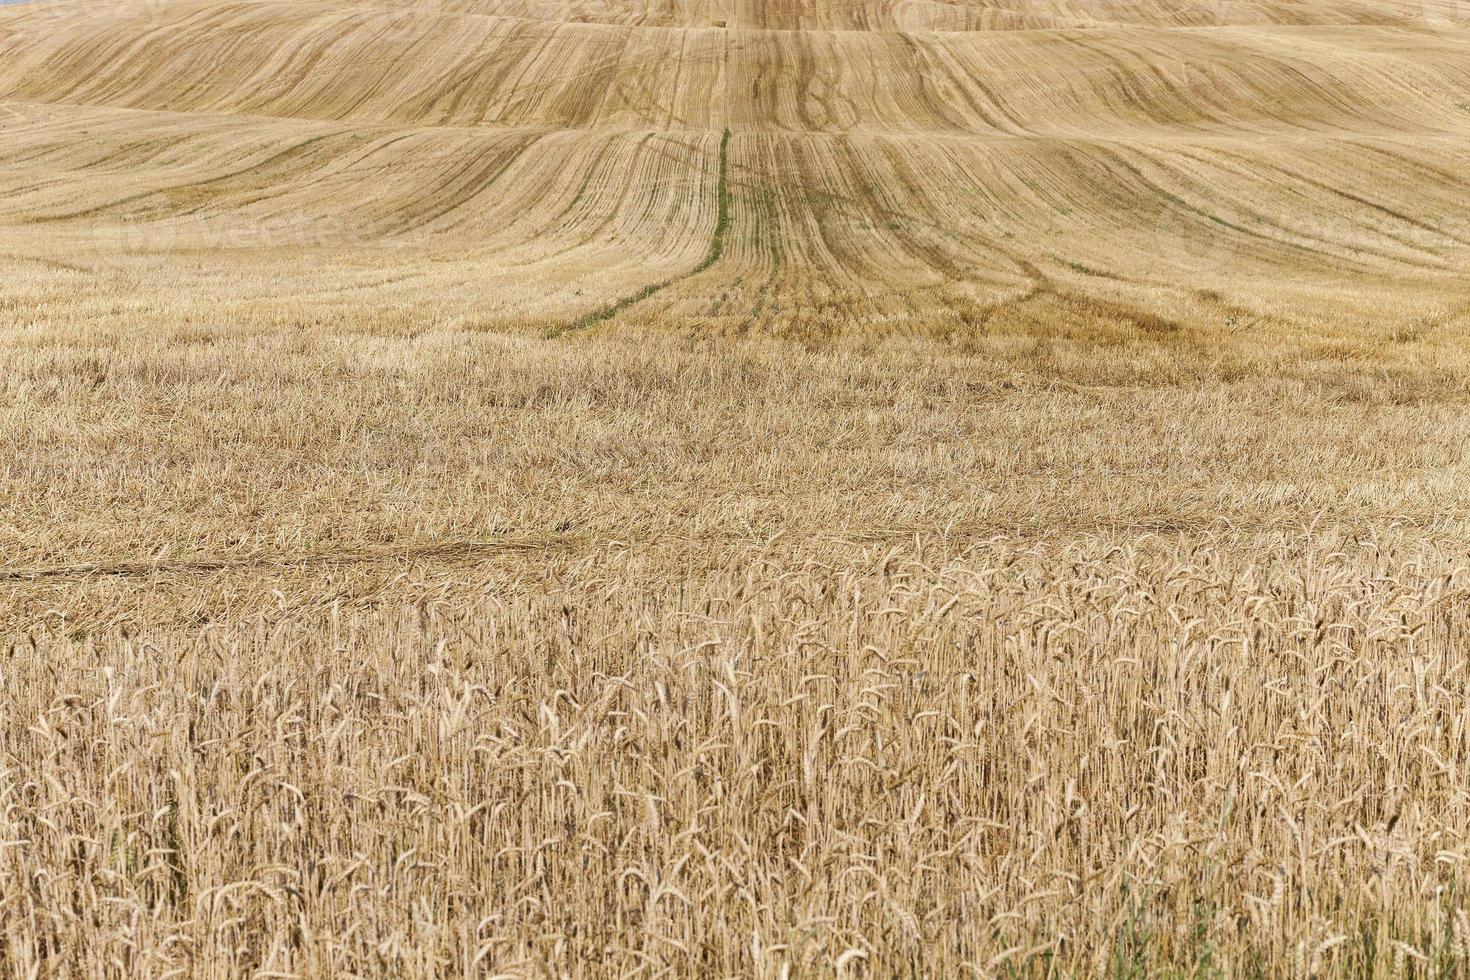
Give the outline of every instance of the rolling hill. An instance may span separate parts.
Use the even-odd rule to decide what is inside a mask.
[[[211,314],[239,323],[344,307],[495,329],[648,326],[700,335],[773,334],[788,337],[1053,331],[1100,317],[1122,331],[1162,326],[1210,336],[1243,319],[1298,337],[1392,329],[1414,319],[1449,326],[1466,316],[1467,41],[1454,2],[984,4],[912,3],[688,5],[252,2],[54,3],[11,6],[0,20],[0,258],[35,296],[82,285],[88,275],[121,285],[136,316],[186,290]]]

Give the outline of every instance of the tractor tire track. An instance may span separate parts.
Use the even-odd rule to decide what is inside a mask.
[[[717,187],[717,217],[715,229],[705,256],[698,265],[685,272],[646,286],[638,292],[624,297],[569,324],[547,331],[546,337],[553,338],[584,330],[598,323],[614,318],[629,308],[674,285],[711,268],[723,255],[729,218],[729,193],[727,184],[729,127],[723,131],[719,152]]]

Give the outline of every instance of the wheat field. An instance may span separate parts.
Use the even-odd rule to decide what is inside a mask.
[[[38,977],[1470,977],[1470,71],[1470,5],[1449,0],[32,0],[0,7],[0,973]]]

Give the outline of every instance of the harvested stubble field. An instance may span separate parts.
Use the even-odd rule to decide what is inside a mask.
[[[1452,1],[684,0],[40,0],[0,8],[0,963],[5,976],[1470,976],[1470,109],[1470,10]]]

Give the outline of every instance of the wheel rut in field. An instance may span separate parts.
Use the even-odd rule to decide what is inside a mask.
[[[246,570],[295,569],[320,566],[336,566],[422,560],[471,559],[499,554],[550,550],[567,547],[568,538],[559,537],[511,538],[497,540],[445,542],[395,549],[363,549],[288,555],[247,555],[238,557],[106,562],[0,569],[0,582],[28,582],[109,577],[141,577],[172,574],[196,574]]]
[[[667,288],[710,269],[722,257],[729,220],[728,163],[728,145],[731,131],[726,127],[723,132],[719,149],[717,191],[717,221],[708,249],[703,259],[693,268],[658,282],[649,284],[639,291],[592,312],[570,323],[547,331],[546,337],[553,338],[584,330],[596,324],[610,319]]]

